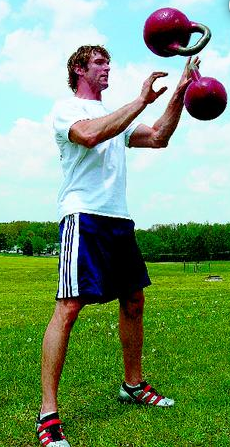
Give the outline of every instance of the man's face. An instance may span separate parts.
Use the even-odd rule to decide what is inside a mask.
[[[84,77],[91,87],[98,90],[98,91],[102,91],[108,87],[108,77],[110,69],[109,60],[98,52],[93,52],[90,57],[87,67],[86,71],[85,69]]]

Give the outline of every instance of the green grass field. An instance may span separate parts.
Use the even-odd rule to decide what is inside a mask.
[[[146,289],[145,326],[145,341],[143,355],[144,376],[157,389],[176,400],[175,407],[170,409],[150,408],[119,404],[116,397],[123,378],[123,364],[118,332],[118,302],[102,305],[87,306],[82,312],[73,330],[59,393],[60,415],[64,422],[66,435],[72,447],[179,447],[196,446],[215,447],[230,446],[229,412],[230,380],[229,357],[229,320],[230,262],[212,262],[211,275],[222,275],[223,282],[206,282],[207,272],[184,272],[181,263],[147,264],[153,285]],[[34,421],[40,405],[40,355],[43,333],[53,311],[57,280],[57,258],[36,258],[0,256],[0,354],[1,358],[0,379],[0,418],[1,424],[0,447],[33,447],[38,445],[34,432]]]

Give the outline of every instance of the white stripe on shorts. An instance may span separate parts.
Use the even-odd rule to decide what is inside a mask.
[[[66,216],[62,235],[60,256],[59,265],[59,281],[58,290],[56,298],[58,299],[65,298],[77,297],[79,293],[78,292],[78,259],[79,237],[79,214],[73,214],[75,215]]]

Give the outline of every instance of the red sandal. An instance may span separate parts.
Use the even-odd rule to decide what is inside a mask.
[[[123,403],[134,403],[139,404],[152,405],[160,407],[170,407],[174,405],[174,400],[161,395],[150,385],[145,381],[134,387],[129,387],[124,381],[122,385],[121,384],[118,400]]]
[[[65,437],[59,417],[58,413],[53,413],[40,420],[40,414],[36,421],[36,432],[41,446],[46,447],[70,447],[70,446]]]

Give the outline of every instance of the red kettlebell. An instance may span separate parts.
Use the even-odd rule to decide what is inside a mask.
[[[219,81],[214,78],[210,77],[201,77],[198,69],[192,62],[189,67],[191,75],[192,81],[187,88],[185,93],[184,102],[186,108],[190,115],[195,118],[201,120],[211,120],[217,118],[225,110],[227,103],[227,94],[225,89],[223,85]]]
[[[208,27],[198,23],[190,22],[186,16],[178,10],[173,8],[162,8],[152,13],[147,19],[144,26],[144,33],[143,31],[144,40],[148,48],[154,53],[160,56],[169,57],[177,55],[188,56],[193,55],[202,50],[209,41],[211,37],[211,33]],[[202,33],[202,36],[195,45],[187,48],[191,35],[191,34],[197,32]]]

